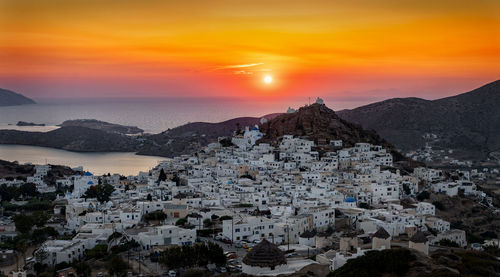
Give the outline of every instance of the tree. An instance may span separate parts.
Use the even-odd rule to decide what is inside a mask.
[[[34,222],[34,224],[38,227],[43,227],[50,217],[51,216],[42,211],[34,211],[31,217],[33,218]]]
[[[13,186],[7,186],[7,184],[2,184],[0,187],[0,195],[2,200],[5,201],[10,201],[13,199],[18,197],[19,195],[19,191],[17,187]]]
[[[78,276],[91,276],[91,266],[84,261],[80,261],[82,262],[74,262],[72,266],[75,269]]]
[[[219,220],[222,221],[226,220],[230,220],[233,218],[231,216],[225,215],[223,216],[221,216]]]
[[[162,167],[162,169],[160,171],[158,179],[158,183],[162,182],[160,181],[165,181],[167,180],[167,176],[164,171]]]
[[[115,190],[113,186],[109,184],[100,184],[98,185],[89,187],[85,193],[84,192],[83,198],[95,198],[101,203],[109,201],[112,193]]]
[[[37,189],[35,184],[31,183],[23,183],[19,188],[19,193],[25,197],[33,197],[38,195],[39,193]]]
[[[448,239],[443,239],[439,241],[439,245],[449,247],[456,247],[456,248],[460,247],[457,243]]]
[[[118,255],[112,255],[110,259],[107,261],[105,266],[111,276],[125,276],[127,269],[127,263]]]
[[[147,200],[150,201],[152,201],[152,195],[150,194],[147,195]]]
[[[35,223],[34,219],[31,216],[22,214],[18,214],[13,217],[13,218],[16,228],[17,231],[23,234],[26,234],[30,232]]]
[[[430,193],[427,191],[423,191],[417,195],[417,199],[418,201],[422,201],[426,199],[429,199],[430,197]]]
[[[158,210],[150,213],[148,213],[144,215],[144,219],[149,221],[154,220],[165,220],[167,218],[167,214],[165,214],[162,210]]]
[[[49,256],[49,254],[45,248],[46,247],[41,247],[43,248],[38,249],[34,254],[35,261],[38,263],[43,264],[43,263]]]
[[[203,222],[205,228],[209,228],[210,227],[214,224],[211,220],[207,218],[207,220],[206,218]]]
[[[176,221],[175,225],[178,226],[182,226],[186,224],[187,223],[187,219],[183,218],[180,218],[180,219]]]
[[[23,258],[24,268],[26,261],[25,252],[27,251],[28,245],[28,241],[25,239],[19,239],[15,241],[15,245],[14,248],[16,252],[21,253],[21,254]]]
[[[403,190],[405,194],[406,195],[410,195],[411,193],[411,189],[409,185],[405,183],[404,185],[403,183]]]
[[[86,256],[87,260],[90,259],[94,258],[99,259],[105,257],[107,254],[107,244],[97,244],[91,249],[86,251]]]

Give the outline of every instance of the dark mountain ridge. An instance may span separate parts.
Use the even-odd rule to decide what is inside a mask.
[[[3,89],[0,88],[0,106],[11,106],[29,104],[36,104],[36,102],[29,98],[22,95],[9,90]]]
[[[434,146],[465,151],[467,156],[479,158],[484,157],[489,153],[500,150],[500,79],[469,92],[454,96],[433,100],[428,100],[417,98],[395,98],[371,104],[350,110],[345,110],[338,112],[339,116],[348,121],[360,124],[363,128],[374,130],[397,147],[406,150],[412,150],[424,147],[427,141]],[[430,141],[423,136],[428,133],[437,135],[436,139]]]

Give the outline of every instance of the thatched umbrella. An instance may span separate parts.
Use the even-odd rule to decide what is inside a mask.
[[[284,253],[274,244],[270,242],[265,239],[254,247],[252,249],[243,259],[243,263],[249,266],[258,267],[269,267],[273,269],[277,266],[287,263]]]

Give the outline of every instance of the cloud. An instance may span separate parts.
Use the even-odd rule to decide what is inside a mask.
[[[228,69],[243,68],[259,66],[265,64],[263,63],[253,63],[249,64],[244,64],[234,65],[220,66],[216,69]]]

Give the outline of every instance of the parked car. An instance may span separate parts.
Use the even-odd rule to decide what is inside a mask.
[[[236,273],[238,273],[242,271],[241,266],[239,267],[235,265],[230,265],[227,267],[229,272]]]
[[[97,273],[96,277],[104,277],[104,274],[102,272],[98,272],[100,273]]]
[[[286,258],[295,257],[295,256],[299,256],[299,254],[295,252],[291,252],[293,253],[289,253],[285,255]]]
[[[176,277],[177,275],[176,271],[174,270],[169,270],[168,272],[168,276],[171,277]]]
[[[224,267],[220,267],[219,269],[218,267],[218,272],[222,273],[226,273],[227,271],[228,270]]]

